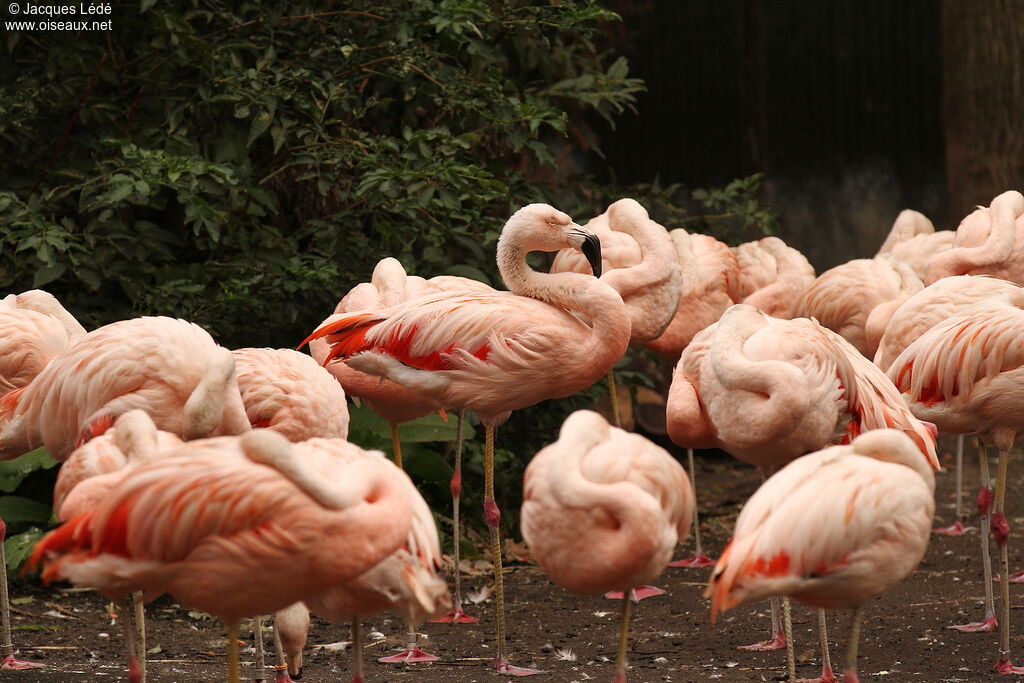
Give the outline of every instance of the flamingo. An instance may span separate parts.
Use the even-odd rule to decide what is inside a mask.
[[[238,437],[221,437],[188,442],[171,453],[142,464],[114,488],[100,506],[79,515],[43,538],[35,548],[28,567],[44,562],[43,580],[66,579],[77,585],[92,587],[112,599],[140,589],[151,598],[167,592],[183,605],[217,615],[229,625],[229,680],[239,683],[237,636],[242,617],[273,612],[355,578],[385,559],[405,542],[411,522],[412,505],[404,474],[381,456],[346,460],[337,454],[362,449],[337,438],[326,448],[315,440],[294,445],[270,430],[256,430]]]
[[[1024,195],[1012,190],[1000,194],[992,200],[990,207],[980,207],[963,219],[957,229],[952,247],[935,255],[929,262],[924,280],[925,284],[931,284],[944,277],[967,274],[978,275],[988,275],[1024,285]]]
[[[906,348],[890,366],[888,373],[917,416],[940,421],[950,432],[975,432],[986,445],[995,445],[999,452],[997,483],[990,519],[990,527],[1000,552],[1001,608],[999,655],[994,667],[997,673],[1024,673],[1024,667],[1013,666],[1010,657],[1008,538],[1011,531],[1004,512],[1009,450],[1024,426],[1020,387],[1024,377],[1024,362],[1019,333],[1024,321],[1023,300],[1019,297],[1013,303],[994,298],[986,299],[936,325]],[[972,624],[960,630],[992,630],[983,628],[971,629]]]
[[[737,303],[743,303],[756,307],[773,317],[789,319],[795,316],[795,307],[802,293],[815,279],[815,270],[802,253],[786,244],[778,237],[772,236],[741,244],[733,249],[740,267]]]
[[[412,506],[411,524],[404,543],[386,558],[357,578],[332,587],[327,591],[305,599],[305,603],[278,613],[278,628],[282,641],[288,643],[289,672],[297,676],[301,671],[302,649],[309,627],[309,609],[330,621],[351,621],[354,651],[354,683],[362,681],[362,657],[360,631],[360,619],[395,607],[401,611],[410,628],[450,607],[451,603],[445,582],[436,574],[440,563],[440,546],[432,512],[409,479],[405,478],[403,482]],[[373,456],[351,451],[338,453],[338,458],[349,459]],[[313,440],[318,447],[327,448],[335,444],[321,440]]]
[[[136,407],[150,413],[159,428],[189,439],[213,435],[242,433],[250,428],[237,386],[234,363],[230,351],[218,346],[204,329],[184,320],[161,317],[143,317],[111,323],[86,334],[51,361],[30,384],[0,397],[0,458],[13,458],[43,444],[55,459],[64,461],[77,446],[109,429],[117,416]]]
[[[906,264],[885,258],[856,259],[832,268],[818,276],[802,294],[796,308],[796,314],[801,317],[813,317],[824,326],[838,333],[866,357],[870,359],[874,357],[880,339],[892,315],[906,299],[923,289],[923,284],[911,268]]]
[[[625,198],[612,203],[605,213],[589,222],[586,227],[602,241],[602,280],[612,286],[622,297],[630,317],[630,344],[639,344],[654,340],[663,334],[676,313],[684,288],[684,274],[672,239],[664,227],[650,219],[645,208],[633,199]],[[590,266],[584,255],[574,248],[560,250],[552,262],[550,273],[564,272],[591,273]],[[613,369],[608,376],[610,404],[615,425],[621,426]]]
[[[719,322],[698,334],[684,353],[675,369],[669,395],[666,418],[670,438],[680,446],[695,448],[721,448],[740,460],[759,466],[764,478],[774,469],[812,451],[873,429],[895,427],[909,434],[932,465],[938,467],[934,438],[929,427],[913,416],[888,378],[839,335],[806,318],[783,320],[767,316],[751,306],[739,304],[727,310]],[[773,605],[773,638],[744,649],[766,650],[786,648],[792,667],[791,644],[781,628],[777,606]],[[822,629],[823,674],[820,681],[832,680],[826,637]]]
[[[647,584],[663,571],[678,541],[687,535],[694,505],[691,486],[682,467],[669,453],[642,437],[611,426],[598,413],[577,410],[564,421],[557,441],[538,452],[525,471],[521,524],[524,536],[533,557],[552,580],[573,592],[581,594],[619,590],[626,594],[630,589]],[[624,598],[615,683],[625,683],[630,601]]]
[[[1020,288],[1013,283],[991,277],[966,275],[942,278],[906,300],[894,313],[881,338],[874,360],[875,364],[884,371],[888,370],[898,355],[908,346],[935,325],[987,298],[997,298],[1011,303],[1020,295]],[[963,484],[962,467],[964,434],[960,433],[957,440],[956,463],[956,520],[950,525],[936,529],[936,534],[957,535],[964,533]],[[985,621],[963,626],[969,631],[981,626],[984,630],[994,630],[996,623],[991,587],[987,586]],[[987,479],[988,460],[984,450],[979,450],[981,470],[983,474],[981,501],[992,500]],[[984,532],[981,536],[983,562],[987,578],[992,576],[988,557],[988,537]],[[979,511],[982,518],[982,529],[988,529],[988,505],[982,505]],[[941,431],[950,431],[944,416],[937,416],[936,423]]]
[[[517,211],[504,226],[497,247],[498,268],[510,292],[488,292],[425,297],[383,310],[355,313],[317,328],[306,341],[326,336],[332,350],[326,362],[341,356],[355,369],[387,378],[427,396],[443,406],[475,410],[485,427],[485,519],[489,528],[495,576],[498,646],[494,666],[499,672],[511,675],[529,675],[537,671],[512,666],[506,654],[503,583],[499,529],[500,512],[495,501],[493,484],[494,428],[513,411],[548,398],[565,397],[587,387],[605,375],[628,347],[630,323],[623,301],[615,290],[597,278],[575,273],[544,274],[533,271],[525,261],[529,250],[555,251],[570,246],[588,253],[594,274],[600,274],[600,241],[561,212],[546,204],[531,204]]]
[[[930,220],[919,212],[907,209],[902,211],[895,221],[887,238],[877,253],[876,258],[883,257],[891,261],[903,263],[911,268],[917,277],[923,281],[927,275],[928,264],[935,255],[952,247],[956,232],[949,230],[936,231]]]
[[[338,303],[333,314],[322,325],[338,320],[347,313],[390,307],[421,296],[445,292],[494,291],[487,284],[467,278],[441,275],[426,279],[408,275],[397,259],[387,257],[377,263],[372,273],[370,282],[357,284]],[[443,412],[444,407],[434,401],[407,388],[383,378],[360,372],[343,363],[331,363],[324,366],[343,386],[349,395],[365,400],[372,410],[390,423],[394,459],[400,467],[402,463],[398,424],[436,412]],[[462,607],[460,564],[460,504],[462,480],[461,471],[461,446],[464,415],[461,410],[458,415],[454,470],[450,485],[453,502],[453,545],[455,597],[453,611],[433,621],[440,623],[462,624],[477,623],[478,619],[465,613]],[[318,363],[324,363],[331,349],[323,338],[310,341],[310,353]],[[411,646],[401,662],[433,661],[437,658]]]
[[[76,319],[50,294],[41,290],[30,290],[16,295],[12,294],[0,300],[0,394],[25,386],[57,355],[86,332]]]
[[[882,429],[858,435],[848,446],[834,446],[794,460],[765,482],[745,504],[736,523],[734,534],[714,570],[705,596],[711,598],[712,623],[721,611],[768,596],[783,595],[822,609],[853,609],[853,616],[844,683],[857,683],[857,651],[863,604],[913,572],[926,552],[934,509],[934,477],[931,466],[912,439],[898,430]],[[795,680],[795,667],[790,663],[789,680]]]

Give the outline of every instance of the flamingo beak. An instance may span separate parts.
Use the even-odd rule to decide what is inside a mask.
[[[581,237],[583,241],[580,248],[590,265],[594,276],[600,279],[602,272],[602,256],[600,240],[596,235],[578,227],[571,232],[576,236]]]

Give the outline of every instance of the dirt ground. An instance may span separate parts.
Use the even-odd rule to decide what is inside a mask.
[[[970,682],[994,679],[989,670],[996,656],[998,634],[962,634],[943,627],[981,618],[983,590],[981,564],[976,562],[978,535],[976,530],[956,538],[934,536],[925,560],[914,574],[884,596],[870,603],[862,634],[860,681]],[[669,568],[657,583],[670,594],[639,602],[633,613],[629,680],[635,682],[771,681],[784,679],[784,652],[755,653],[737,650],[735,646],[761,640],[768,635],[768,602],[733,609],[714,627],[708,621],[708,602],[700,596],[710,570]],[[549,671],[537,681],[611,681],[614,671],[619,604],[599,597],[576,597],[549,582],[535,565],[513,565],[507,573],[508,619],[514,663]],[[47,590],[16,581],[11,594],[15,599],[14,638],[22,657],[46,663],[45,670],[0,673],[1,679],[56,682],[122,678],[120,628],[111,625],[102,599],[93,592]],[[366,650],[368,682],[466,682],[499,680],[486,666],[494,651],[492,600],[466,609],[483,620],[480,625],[425,625],[419,629],[427,649],[443,658],[438,663],[404,666],[378,664],[375,658],[392,652],[404,642],[401,620],[386,616],[364,620],[364,633],[378,632]],[[148,608],[150,681],[224,680],[225,629],[217,622],[191,616],[164,596]],[[760,481],[754,470],[725,457],[699,457],[698,474],[706,549],[716,553],[724,546],[741,503]],[[304,681],[349,681],[350,651],[318,647],[349,639],[347,627],[315,621],[307,648]],[[794,604],[794,627],[799,676],[816,677],[820,663],[814,610]],[[837,671],[842,670],[849,619],[847,613],[830,616],[832,655]],[[939,475],[937,523],[953,520],[953,474]],[[1024,662],[1024,625],[1019,618],[1022,586],[1014,584],[1011,603],[1018,616],[1011,648],[1018,662]],[[1012,492],[1022,490],[1024,470],[1014,458],[1009,489],[1011,520],[1019,531],[1024,525]],[[969,510],[973,510],[977,465],[974,456],[966,457]],[[1024,541],[1011,538],[1011,568],[1019,569],[1024,559]],[[469,590],[487,582],[481,575],[465,579]],[[557,656],[562,649],[572,650],[574,661]],[[690,541],[679,552],[692,550]]]

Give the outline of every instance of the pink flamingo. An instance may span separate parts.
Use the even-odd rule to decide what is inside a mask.
[[[929,262],[924,280],[927,285],[945,277],[968,274],[975,275],[989,275],[1024,286],[1024,196],[1013,190],[1002,193],[993,199],[990,207],[980,207],[963,219],[957,229],[952,247],[935,255]]]
[[[605,213],[589,222],[586,227],[602,241],[602,281],[612,286],[623,299],[631,321],[630,344],[639,344],[654,340],[663,334],[676,312],[684,287],[684,275],[671,238],[665,228],[649,218],[647,211],[637,201],[626,198],[611,204]],[[591,273],[590,267],[584,255],[572,248],[561,250],[554,259],[550,269],[551,273],[564,272]],[[608,375],[609,397],[614,424],[621,426],[613,369]]]
[[[551,580],[578,594],[630,589],[647,584],[663,571],[678,541],[688,534],[694,504],[691,487],[683,468],[666,451],[642,437],[610,426],[598,413],[577,410],[564,421],[557,441],[538,452],[525,471],[521,526],[532,555]],[[615,683],[625,683],[630,601],[624,598]]]
[[[385,559],[405,542],[411,522],[412,506],[402,473],[383,458],[365,457],[348,462],[338,454],[362,449],[339,439],[290,444],[284,437],[269,430],[258,430],[239,437],[222,437],[189,442],[170,454],[138,466],[108,496],[101,506],[79,515],[42,539],[34,550],[29,566],[45,561],[44,580],[64,579],[94,588],[112,599],[140,589],[152,598],[167,592],[182,604],[217,615],[229,625],[229,680],[239,683],[237,636],[242,617],[273,612],[355,578]]]
[[[853,260],[835,267],[819,275],[802,294],[796,307],[796,315],[803,317],[813,317],[822,325],[838,333],[869,359],[874,357],[880,339],[892,315],[906,299],[923,289],[923,284],[908,265],[885,258]]]
[[[315,437],[346,439],[348,435],[349,417],[344,390],[334,377],[309,356],[289,349],[247,348],[233,351],[238,386],[249,423],[253,428],[269,428],[285,436],[289,441],[296,442]]]
[[[696,448],[721,448],[739,459],[758,466],[766,479],[771,471],[807,453],[873,429],[894,427],[908,433],[933,466],[938,467],[932,431],[912,415],[897,391],[883,373],[841,337],[812,320],[801,318],[790,320],[774,319],[745,304],[731,307],[716,324],[701,332],[684,352],[675,370],[667,407],[668,436],[680,446]],[[788,643],[779,620],[777,606],[773,605],[773,638],[744,649],[765,650],[780,649]],[[826,638],[822,629],[823,674],[820,681],[832,680]]]
[[[903,350],[935,325],[985,299],[994,298],[1009,302],[1016,300],[1020,295],[1019,287],[1010,282],[989,277],[964,275],[940,279],[908,299],[893,314],[880,340],[874,363],[885,372]],[[965,532],[964,521],[962,461],[964,434],[960,433],[957,440],[956,463],[956,520],[950,525],[936,529],[936,534],[959,535]],[[984,622],[977,622],[966,627],[969,631],[981,625],[986,630],[994,630],[996,623],[991,590],[988,586],[986,601],[986,617]],[[987,476],[988,463],[985,451],[979,450],[979,458],[983,476],[981,501],[992,500]],[[986,576],[991,577],[990,562],[988,558],[988,537],[982,533],[983,562],[986,569]],[[982,505],[979,511],[984,529],[989,527],[988,505]],[[935,423],[941,431],[949,431],[949,426],[944,416],[937,416]]]
[[[773,317],[788,319],[796,316],[795,307],[802,293],[815,280],[815,271],[804,255],[794,248],[788,246],[778,237],[772,236],[741,244],[733,249],[740,267],[740,276],[738,290],[739,297],[735,302],[751,305]]]
[[[891,261],[903,263],[911,268],[917,277],[923,281],[926,277],[929,262],[935,255],[952,247],[956,232],[949,230],[936,231],[930,220],[921,213],[911,210],[903,210],[896,219],[887,238],[875,257],[883,257]]]
[[[441,275],[428,279],[408,275],[398,260],[387,256],[375,266],[369,283],[359,283],[339,301],[332,316],[328,317],[323,324],[333,322],[348,313],[387,308],[418,297],[446,292],[493,291],[487,284],[467,278]],[[397,424],[437,412],[443,413],[444,408],[431,399],[389,380],[357,371],[344,363],[331,363],[326,366],[350,395],[366,401],[371,409],[390,423],[393,455],[397,464],[402,467],[401,446]],[[450,486],[453,502],[453,546],[455,595],[453,611],[433,621],[440,623],[462,624],[477,623],[478,619],[466,614],[462,608],[460,564],[460,504],[462,480],[461,471],[461,438],[464,415],[461,410],[458,416],[454,471]],[[310,341],[310,353],[317,362],[323,364],[331,349],[323,338]],[[433,661],[437,658],[411,646],[401,662]]]
[[[290,673],[297,676],[301,672],[302,652],[309,626],[309,609],[330,621],[352,621],[354,673],[353,683],[362,682],[362,657],[360,631],[360,619],[390,609],[400,609],[410,628],[452,606],[446,585],[437,573],[440,562],[440,549],[436,525],[431,511],[408,477],[403,480],[412,508],[411,524],[404,544],[382,561],[355,579],[345,582],[278,613],[277,627],[283,643],[288,643],[287,654]],[[340,458],[371,457],[367,454],[350,452],[338,454]],[[314,441],[320,448],[332,446],[330,442]]]
[[[309,339],[326,337],[332,348],[327,360],[343,356],[354,369],[385,377],[430,397],[441,405],[475,410],[485,426],[485,518],[489,527],[495,572],[498,648],[495,666],[502,674],[529,675],[536,671],[511,666],[505,652],[504,600],[499,527],[500,513],[494,498],[493,477],[493,429],[513,411],[545,399],[567,396],[589,386],[602,377],[623,354],[628,344],[630,322],[621,297],[600,279],[575,273],[544,274],[533,271],[525,261],[529,250],[555,251],[570,246],[589,253],[594,273],[600,274],[600,242],[573,222],[569,216],[545,204],[531,204],[517,211],[507,222],[497,244],[498,269],[510,291],[426,297],[384,310],[356,313],[318,328]]]
[[[904,394],[913,411],[924,418],[935,418],[951,432],[975,432],[985,444],[995,445],[999,451],[997,483],[990,519],[990,527],[999,549],[1002,608],[999,655],[994,668],[999,673],[1024,673],[1024,667],[1013,667],[1010,658],[1008,539],[1010,531],[1004,510],[1009,450],[1024,426],[1020,387],[1024,376],[1024,356],[1021,352],[1019,331],[1024,323],[1024,297],[1011,303],[995,298],[987,299],[936,325],[906,348],[891,365],[888,374]],[[991,630],[983,623],[967,625],[960,630]]]
[[[85,330],[74,318],[51,294],[40,290],[32,290],[16,295],[12,294],[0,300],[0,394],[25,386],[57,355],[77,339],[85,334]]]
[[[853,609],[853,617],[844,683],[857,683],[857,651],[863,604],[913,572],[926,552],[934,509],[934,477],[931,466],[911,439],[900,431],[885,429],[864,433],[845,446],[834,446],[793,461],[765,482],[745,504],[736,523],[734,534],[713,572],[706,594],[712,599],[711,616],[713,624],[719,612],[768,596],[784,595],[822,609]],[[796,680],[795,666],[790,659],[789,680]]]
[[[0,458],[13,458],[43,444],[55,459],[64,460],[80,444],[103,433],[120,414],[139,407],[151,415],[159,428],[189,439],[211,435],[236,434],[250,429],[237,386],[234,363],[230,351],[218,346],[203,328],[183,320],[161,317],[142,317],[113,323],[91,331],[52,360],[31,383],[0,398]]]

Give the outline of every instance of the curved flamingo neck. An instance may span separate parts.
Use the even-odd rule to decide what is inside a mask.
[[[514,233],[506,232],[500,237],[497,248],[497,264],[504,283],[512,294],[532,298],[562,309],[582,314],[590,324],[593,332],[588,343],[596,354],[600,352],[602,356],[619,348],[616,359],[625,351],[630,333],[630,321],[622,298],[612,287],[592,276],[569,272],[555,273],[541,273],[530,268],[526,261],[527,254],[532,250],[530,244]],[[580,354],[587,354],[586,349],[579,349]]]

